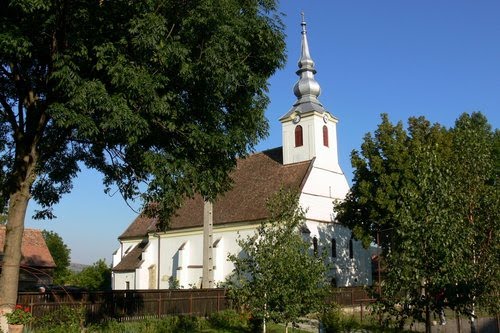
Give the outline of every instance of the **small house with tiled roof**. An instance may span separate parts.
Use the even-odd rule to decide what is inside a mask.
[[[218,196],[213,205],[207,206],[202,197],[187,198],[171,219],[169,229],[163,232],[156,232],[157,220],[140,214],[119,237],[120,246],[113,255],[113,289],[162,289],[177,286],[185,288],[214,286],[224,281],[234,268],[227,258],[229,253],[238,254],[241,250],[237,243],[238,238],[253,234],[259,225],[269,217],[266,205],[267,200],[282,188],[295,190],[300,193],[299,202],[305,212],[305,226],[302,231],[305,238],[311,241],[311,248],[316,251],[328,251],[328,257],[333,265],[332,282],[338,286],[371,285],[371,265],[369,252],[353,239],[351,231],[334,221],[333,202],[344,198],[350,188],[338,162],[336,126],[338,121],[319,101],[320,87],[314,76],[316,72],[308,47],[305,22],[302,22],[302,47],[298,73],[299,79],[293,88],[297,100],[289,111],[281,117],[283,146],[251,155],[238,161],[236,168],[231,174],[233,185],[230,190]]]
[[[56,265],[40,230],[34,229],[25,229],[23,235],[21,250],[20,274],[19,281],[19,290],[25,290],[30,289],[36,285],[45,285],[52,284],[54,270]],[[6,226],[0,226],[0,257],[3,257],[3,251],[5,243],[6,230]]]

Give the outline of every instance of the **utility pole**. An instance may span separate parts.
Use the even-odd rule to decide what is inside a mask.
[[[202,288],[214,288],[213,255],[213,203],[209,201],[204,201],[204,218],[203,225],[204,223],[203,236],[203,267]]]

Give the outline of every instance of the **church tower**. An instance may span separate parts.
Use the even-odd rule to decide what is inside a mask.
[[[335,172],[342,173],[338,163],[338,157],[336,127],[338,120],[331,113],[327,111],[318,99],[321,92],[320,84],[315,80],[316,71],[314,62],[311,58],[307,38],[306,23],[302,12],[301,33],[301,54],[298,63],[299,68],[296,72],[299,78],[295,85],[293,90],[297,99],[290,110],[279,119],[282,124],[283,156],[283,164],[288,164],[315,159],[315,165]]]

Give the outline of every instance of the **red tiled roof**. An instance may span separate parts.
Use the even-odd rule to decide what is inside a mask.
[[[214,225],[247,221],[256,221],[268,218],[268,213],[265,201],[281,188],[300,190],[308,174],[312,161],[309,161],[286,165],[282,164],[282,147],[254,154],[238,161],[236,169],[230,174],[234,182],[232,189],[219,196],[214,204]],[[177,211],[171,219],[170,229],[179,229],[191,227],[198,227],[203,225],[203,198],[197,194],[194,198],[185,200],[184,204]],[[139,215],[119,238],[132,238],[145,236],[147,233],[155,230],[156,219]]]
[[[42,235],[41,231],[36,229],[25,229],[24,231],[21,250],[22,254],[21,265],[28,266],[37,267],[52,268],[56,267],[55,263]],[[5,226],[0,226],[0,255],[3,255],[3,251],[5,242],[6,228]]]

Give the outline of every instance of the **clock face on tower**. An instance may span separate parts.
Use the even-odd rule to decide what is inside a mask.
[[[328,115],[325,114],[323,117],[323,120],[326,124],[328,121]]]
[[[301,118],[301,117],[298,113],[293,119],[293,123],[296,124],[300,122]]]

